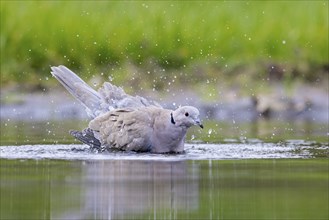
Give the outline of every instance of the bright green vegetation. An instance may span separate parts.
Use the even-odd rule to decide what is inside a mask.
[[[79,72],[85,79],[93,75],[112,75],[116,83],[124,83],[128,80],[133,80],[132,73],[136,78],[149,79],[143,86],[155,87],[161,89],[161,85],[151,85],[153,80],[158,82],[173,72],[177,77],[177,81],[183,82],[187,80],[202,81],[217,77],[221,73],[229,75],[236,70],[241,73],[241,66],[247,74],[260,75],[267,71],[266,65],[274,63],[279,65],[288,77],[295,76],[307,80],[326,71],[324,65],[328,65],[328,1],[264,1],[174,2],[150,2],[136,1],[132,2],[82,1],[1,1],[1,86],[17,82],[28,84],[48,84],[49,66],[63,64]]]

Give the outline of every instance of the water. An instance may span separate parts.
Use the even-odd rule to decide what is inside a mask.
[[[15,160],[1,159],[1,219],[150,219],[322,219],[328,219],[328,161],[316,159],[302,160],[298,159],[238,160],[185,160],[181,161],[131,160]]]
[[[282,122],[260,121],[249,124],[208,122],[205,130],[192,129],[187,138],[185,153],[176,155],[164,155],[141,153],[113,152],[99,153],[91,152],[88,147],[75,142],[67,133],[68,129],[82,129],[88,122],[65,121],[25,122],[7,121],[1,124],[0,169],[0,219],[162,219],[328,219],[329,183],[329,166],[328,125],[303,122]]]
[[[180,154],[160,154],[142,153],[115,151],[111,152],[104,152],[100,153],[91,151],[87,145],[62,145],[58,144],[54,145],[31,145],[9,146],[0,146],[0,158],[13,159],[52,159],[75,160],[144,160],[167,161],[196,160],[252,159],[264,159],[315,158],[324,158],[328,157],[329,147],[323,144],[312,142],[303,142],[295,140],[288,141],[284,143],[266,143],[252,140],[250,143],[233,143],[211,144],[203,144],[199,143],[195,144],[185,144],[185,152]]]

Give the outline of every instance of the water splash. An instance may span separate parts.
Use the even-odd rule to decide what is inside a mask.
[[[124,152],[120,151],[99,153],[91,151],[88,146],[84,145],[33,145],[11,146],[0,146],[0,158],[13,159],[53,159],[76,160],[211,160],[234,159],[253,159],[292,158],[301,158],[324,157],[328,157],[329,153],[329,146],[325,144],[319,144],[312,142],[296,140],[292,140],[282,143],[265,143],[257,139],[247,140],[243,143],[229,139],[226,143],[220,144],[208,144],[198,143],[185,145],[185,152],[181,154],[158,154],[146,153]]]

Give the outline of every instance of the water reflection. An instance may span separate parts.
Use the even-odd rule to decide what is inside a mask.
[[[102,161],[89,163],[84,168],[84,179],[82,180],[84,191],[84,207],[72,213],[68,213],[63,216],[58,217],[68,219],[79,217],[81,219],[125,219],[131,216],[140,216],[144,218],[152,218],[159,215],[173,218],[179,210],[187,212],[198,209],[198,167],[194,165],[188,168],[186,162],[177,162],[131,161]]]
[[[0,173],[1,193],[1,210],[0,215],[1,219],[117,219],[140,218],[145,219],[152,218],[177,218],[177,213],[197,211],[199,206],[199,170],[197,164],[179,161],[126,161],[122,160],[104,161],[77,161],[35,160],[7,160],[1,159]]]
[[[44,160],[12,160],[0,159],[0,219],[328,219],[328,160],[324,159],[266,160],[215,160],[193,161],[152,161],[114,160],[92,161]]]

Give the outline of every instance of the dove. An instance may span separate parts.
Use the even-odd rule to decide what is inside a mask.
[[[71,70],[64,66],[60,65],[51,67],[51,73],[85,108],[88,115],[91,119],[87,128],[81,131],[71,130],[70,134],[83,143],[89,145],[92,149],[96,149],[100,151],[116,149],[116,150],[142,152],[161,153],[180,153],[184,152],[184,144],[187,131],[190,127],[196,125],[203,128],[202,124],[199,117],[200,114],[198,109],[192,106],[182,106],[174,110],[166,109],[156,102],[139,96],[133,96],[126,94],[122,88],[114,85],[109,82],[105,82],[97,91],[92,88]]]

